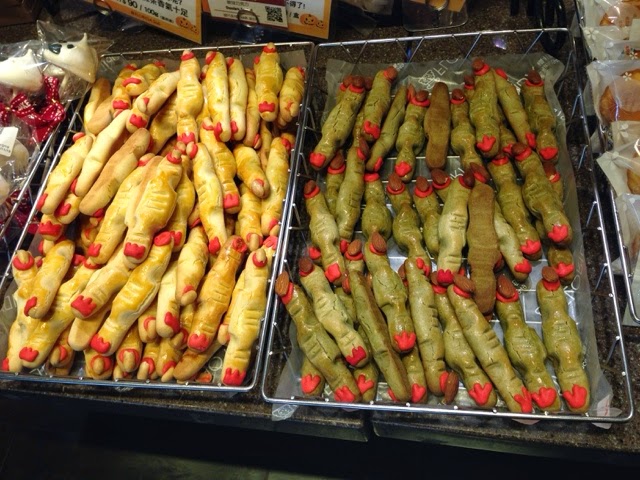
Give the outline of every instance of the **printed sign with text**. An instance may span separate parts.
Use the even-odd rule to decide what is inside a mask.
[[[325,39],[329,39],[329,30],[332,0],[286,0],[286,5],[289,27],[289,31],[303,35],[316,37]]]
[[[231,21],[239,21],[252,24],[258,24],[270,27],[282,28],[286,29],[288,25],[285,4],[285,0],[209,0],[210,13],[212,17]]]
[[[202,13],[201,0],[100,0],[93,2],[96,6],[110,9],[129,16],[200,44],[202,43],[202,27],[201,23]]]

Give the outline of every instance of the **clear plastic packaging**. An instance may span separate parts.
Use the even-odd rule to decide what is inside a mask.
[[[579,201],[576,189],[576,181],[566,143],[568,125],[553,86],[562,76],[564,66],[556,59],[546,54],[528,52],[524,55],[487,54],[487,44],[513,46],[510,35],[487,35],[482,56],[491,66],[503,68],[516,83],[534,66],[545,79],[545,92],[558,118],[557,135],[561,152],[557,167],[565,184],[565,209],[575,233],[572,249],[577,274],[574,282],[565,289],[569,303],[570,315],[577,321],[586,354],[586,367],[593,390],[590,417],[616,417],[622,411],[612,405],[612,389],[599,364],[606,352],[598,352],[584,247],[582,241]],[[502,402],[491,412],[478,411],[462,386],[458,391],[455,406],[442,404],[432,395],[424,405],[410,403],[400,404],[392,401],[383,382],[378,385],[376,398],[370,402],[339,403],[327,389],[320,398],[303,397],[300,385],[300,369],[302,358],[295,340],[296,332],[294,323],[288,320],[286,310],[281,305],[273,314],[273,330],[268,342],[269,356],[263,379],[263,395],[274,404],[271,417],[275,420],[288,418],[299,405],[418,413],[514,416],[506,411]],[[345,75],[352,74],[369,76],[389,64],[369,64],[366,60],[376,58],[376,51],[392,50],[391,40],[363,46],[357,59],[346,53],[346,44],[321,45],[319,49],[323,59],[316,67],[316,78],[312,79],[311,105],[316,107],[307,115],[302,154],[299,158],[298,184],[294,194],[283,258],[280,268],[297,281],[296,263],[309,245],[308,218],[301,195],[303,182],[313,177],[322,188],[325,178],[307,166],[306,155],[314,146],[312,131],[319,131],[323,119],[335,103],[334,94],[338,84]],[[444,81],[451,87],[460,86],[473,58],[473,47],[464,57],[435,60],[433,52],[438,50],[429,37],[420,40],[420,53],[411,56],[411,61],[406,63],[400,58],[393,65],[399,72],[398,83],[413,84],[416,88],[430,90],[436,81]],[[541,268],[546,262],[545,258],[536,262],[527,281],[518,285],[523,301],[527,323],[539,332],[540,319],[533,287],[540,276]],[[407,256],[391,240],[387,251],[392,269],[397,269]],[[446,170],[454,176],[460,173],[459,158],[449,155]],[[422,156],[418,156],[416,174],[430,178]],[[391,154],[380,174],[384,182],[394,161]],[[491,325],[501,339],[500,327],[494,317]],[[527,420],[555,417],[535,414],[526,416]],[[564,85],[575,80],[564,76]],[[588,420],[574,415],[571,420]],[[468,39],[455,37],[462,44]],[[524,415],[516,414],[519,419]]]
[[[595,61],[588,64],[586,68],[591,86],[594,110],[601,124],[607,127],[611,122],[618,121],[640,120],[640,63],[632,60],[618,60],[616,61]]]
[[[80,98],[91,84],[95,81],[98,70],[100,57],[108,50],[113,43],[111,40],[64,26],[42,21],[37,21],[38,37],[41,45],[39,53],[44,62],[43,71],[45,75],[56,77],[60,80],[59,93],[62,103]]]

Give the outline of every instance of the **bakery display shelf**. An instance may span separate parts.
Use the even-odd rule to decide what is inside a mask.
[[[620,275],[626,296],[626,305],[627,311],[623,318],[623,324],[629,326],[640,326],[640,305],[635,305],[638,301],[637,295],[634,296],[633,282],[634,278],[634,270],[629,246],[625,237],[623,223],[621,219],[621,214],[616,201],[616,192],[603,172],[602,175],[596,175],[596,179],[604,189],[604,193],[611,206],[613,221],[613,233],[618,251],[620,267],[614,272]],[[596,118],[597,125],[594,132],[598,142],[596,150],[602,154],[612,148],[611,133],[608,127],[604,125]],[[575,0],[576,17],[582,34],[586,34],[584,30],[586,23],[584,2]],[[584,57],[589,61],[599,59],[591,51],[593,40],[589,42],[587,38],[581,37]]]
[[[640,327],[640,298],[637,291],[638,285],[633,283],[637,269],[633,267],[632,254],[629,243],[633,240],[627,237],[621,216],[622,214],[616,200],[616,193],[606,177],[602,180],[602,184],[606,187],[608,199],[611,205],[612,212],[614,233],[617,244],[619,255],[620,271],[615,273],[620,273],[626,296],[626,312],[623,318],[623,325]],[[599,125],[597,131],[600,152],[605,152],[611,148],[611,143],[609,140],[609,133],[606,127]]]
[[[274,305],[273,285],[276,269],[272,269],[267,287],[267,303],[265,316],[261,319],[259,335],[253,347],[251,364],[242,385],[238,386],[223,385],[221,379],[222,359],[220,355],[225,349],[219,350],[204,368],[212,375],[213,380],[209,383],[191,381],[181,382],[172,381],[164,383],[158,380],[116,379],[99,380],[91,378],[85,373],[83,355],[76,355],[74,366],[68,376],[54,376],[46,373],[44,367],[21,373],[0,372],[0,381],[4,380],[82,386],[106,387],[124,391],[132,388],[155,389],[182,391],[205,391],[227,396],[251,391],[257,386],[264,356],[262,352],[267,335],[265,319]],[[164,63],[168,71],[178,68],[184,48],[159,49],[103,54],[97,76],[104,76],[113,82],[119,70],[127,64],[134,63],[140,66],[150,62],[159,61]],[[60,143],[41,178],[31,184],[27,193],[33,199],[37,199],[44,191],[49,176],[59,161],[62,154],[73,142],[73,135],[83,131],[83,108],[89,96],[89,92],[75,103],[72,116],[64,133],[60,135]],[[241,59],[245,66],[251,66],[266,44],[237,45],[201,47],[188,47],[204,66],[206,53],[213,50],[222,52],[225,56]],[[313,42],[300,41],[276,43],[283,67],[299,66],[309,69],[314,47]],[[10,260],[18,249],[27,249],[36,255],[39,237],[28,225],[37,225],[39,213],[33,202],[26,224],[8,255]],[[15,302],[6,302],[0,314],[0,355],[3,359],[6,355],[9,327],[15,316]],[[9,260],[0,282],[0,291],[7,300],[16,288]],[[291,151],[291,158],[295,158],[302,128],[302,118],[296,121],[296,142]],[[280,236],[273,261],[277,263],[282,247],[282,236]],[[293,176],[289,176],[288,188],[292,188]],[[13,315],[7,315],[7,309],[13,307]],[[305,92],[308,91],[308,79],[305,79]]]
[[[621,268],[621,274],[626,294],[629,317],[631,322],[627,322],[625,317],[625,325],[636,326],[640,326],[640,306],[636,305],[637,299],[637,295],[634,291],[634,270],[631,265],[632,265],[630,250],[624,238],[623,229],[620,218],[620,212],[617,206],[615,194],[613,188],[609,188],[610,201],[612,205],[615,233],[620,254],[619,256]]]
[[[289,193],[291,211],[285,225],[280,261],[276,273],[287,271],[294,282],[300,283],[296,264],[311,243],[308,229],[309,217],[304,207],[303,186],[311,178],[324,187],[324,174],[316,172],[308,165],[307,158],[319,139],[323,116],[331,106],[338,83],[347,74],[370,75],[391,64],[399,70],[398,82],[410,76],[415,87],[430,89],[432,83],[445,77],[460,85],[474,58],[482,57],[493,67],[493,63],[520,79],[533,67],[545,69],[545,59],[552,58],[562,66],[551,91],[558,106],[560,158],[558,168],[565,183],[565,206],[575,232],[572,246],[578,279],[564,290],[570,298],[570,314],[578,323],[586,350],[585,361],[593,391],[602,387],[607,387],[593,396],[590,412],[576,415],[564,409],[557,413],[535,411],[527,414],[509,412],[501,401],[494,409],[479,410],[469,399],[461,383],[455,405],[446,405],[432,395],[426,404],[396,403],[389,399],[385,382],[379,383],[375,400],[368,402],[337,402],[328,388],[318,397],[303,397],[300,386],[301,351],[293,342],[295,327],[281,302],[271,311],[269,336],[266,346],[267,357],[262,379],[262,396],[275,407],[279,405],[304,406],[383,412],[451,416],[492,417],[531,421],[599,422],[616,423],[629,421],[634,413],[629,372],[622,335],[620,313],[607,240],[602,224],[602,207],[594,176],[589,131],[584,110],[582,82],[573,36],[568,35],[569,41],[560,59],[545,54],[541,41],[543,33],[567,33],[566,29],[526,29],[522,30],[489,31],[319,44],[314,53],[314,64],[306,106],[303,135],[293,173],[297,181]],[[527,323],[540,333],[540,319],[535,312],[535,284],[547,256],[533,263],[535,268],[526,283],[516,285],[522,297],[528,297]],[[397,269],[405,257],[390,238],[388,253],[392,267]],[[423,156],[418,156],[416,174],[430,177]],[[458,157],[449,156],[447,172],[459,175]],[[384,183],[393,163],[392,157],[385,162],[381,175]],[[441,58],[439,52],[450,52],[458,48],[458,57]],[[501,338],[500,326],[495,316],[491,324]],[[598,318],[594,317],[594,304],[601,305]],[[375,61],[383,57],[388,63],[380,64]],[[362,238],[361,230],[355,236]]]

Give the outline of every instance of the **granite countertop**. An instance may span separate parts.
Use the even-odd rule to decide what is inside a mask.
[[[608,430],[589,423],[542,422],[529,426],[508,419],[460,417],[390,413],[349,412],[331,409],[299,408],[288,421],[271,422],[271,406],[262,401],[259,391],[228,397],[203,392],[136,389],[110,389],[97,387],[11,381],[2,380],[0,390],[5,397],[43,399],[61,404],[72,404],[76,408],[101,409],[143,415],[178,418],[269,430],[285,431],[365,441],[370,433],[388,437],[548,456],[573,456],[577,458],[597,458],[634,463],[640,460],[640,420],[636,414],[629,422],[613,424]],[[93,7],[78,0],[61,1],[61,10],[53,19],[114,40],[110,51],[135,51],[155,49],[193,47],[193,43],[149,27],[137,32],[121,33],[110,20],[94,13]],[[510,16],[508,2],[492,2],[490,7],[476,0],[469,5],[469,20],[461,27],[437,32],[473,32],[485,30],[507,30],[535,28],[532,19],[527,17],[522,4],[518,15]],[[373,26],[367,23],[356,26],[342,22],[333,40],[340,41],[408,36],[408,32],[398,23]],[[612,313],[606,311],[608,291],[596,288],[592,293],[594,312],[600,314],[595,325],[599,350],[607,352],[616,341]],[[640,360],[640,331],[635,327],[624,327],[623,335],[632,384],[640,380],[640,371],[635,367]],[[0,36],[3,44],[37,37],[35,24],[0,27]],[[234,32],[232,26],[217,23],[206,32],[204,46],[231,44]],[[602,192],[602,206],[607,220],[606,229],[614,259],[617,251],[615,239],[610,231],[611,211],[606,192]],[[611,378],[619,381],[621,360],[617,349],[603,369],[615,371]],[[600,242],[598,225],[584,229],[586,245]],[[621,307],[626,305],[622,281],[617,277],[616,286]],[[573,17],[573,2],[567,0],[564,5],[570,22]],[[604,258],[591,258],[592,265],[604,265]],[[594,277],[592,284],[597,284],[599,268],[589,274]],[[50,15],[44,10],[39,18],[49,20]],[[623,385],[617,384],[613,390],[623,392]],[[578,194],[590,194],[580,188]]]

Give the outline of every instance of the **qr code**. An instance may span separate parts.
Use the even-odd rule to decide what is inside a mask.
[[[267,21],[274,22],[282,23],[284,22],[281,8],[269,6],[265,6],[266,11],[267,15]]]

